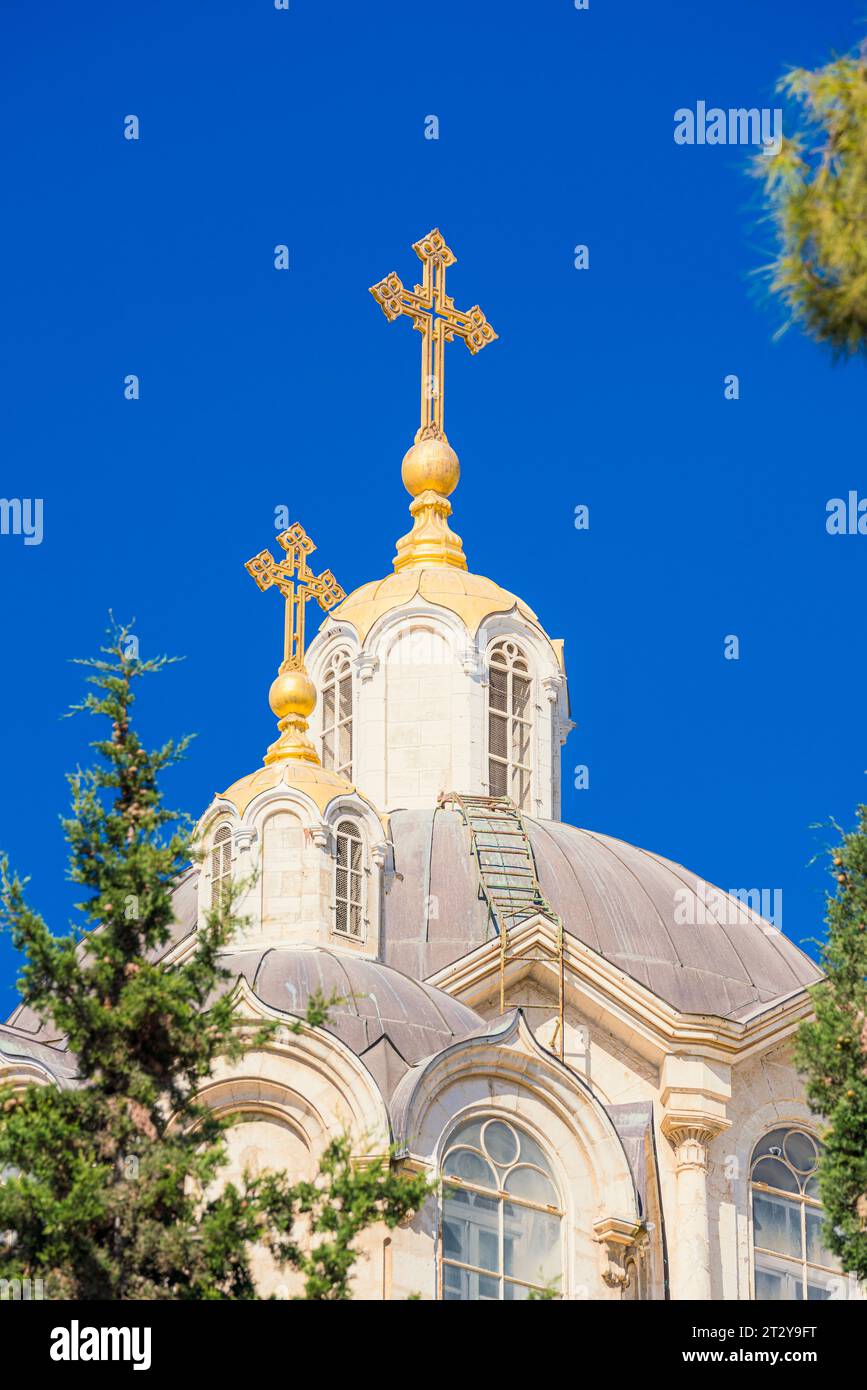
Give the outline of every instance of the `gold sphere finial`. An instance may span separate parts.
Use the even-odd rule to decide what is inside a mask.
[[[266,764],[288,759],[319,763],[319,757],[307,733],[307,719],[315,707],[317,695],[314,684],[303,666],[290,666],[284,662],[269,691],[269,704],[278,721],[280,736],[269,748],[264,760]]]
[[[444,434],[424,427],[416,433],[415,442],[403,457],[401,473],[404,485],[413,498],[409,509],[413,519],[413,530],[397,542],[397,552],[393,563],[396,573],[407,568],[435,565],[451,566],[466,570],[467,566],[460,539],[447,525],[452,509],[448,497],[457,486],[460,476],[459,460]]]
[[[402,480],[407,491],[415,498],[425,491],[433,491],[446,498],[456,489],[460,476],[460,465],[457,455],[444,436],[417,439],[404,456],[401,470]]]
[[[269,703],[274,714],[279,720],[291,715],[307,719],[316,705],[316,688],[304,668],[289,668],[281,671],[272,683],[269,693]]]

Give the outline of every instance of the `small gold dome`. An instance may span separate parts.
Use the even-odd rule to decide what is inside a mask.
[[[355,793],[355,786],[341,775],[305,761],[283,759],[261,768],[239,779],[219,795],[234,804],[239,814],[243,815],[251,801],[261,792],[282,785],[297,789],[310,797],[322,812],[335,796]]]
[[[449,496],[457,486],[460,476],[460,467],[458,457],[445,438],[427,438],[415,442],[406,453],[402,462],[402,480],[408,492],[415,498],[425,491],[431,490],[445,497]]]
[[[350,593],[341,605],[332,610],[323,622],[320,630],[324,630],[332,619],[352,623],[362,643],[379,618],[399,607],[411,605],[416,597],[444,608],[456,614],[464,623],[469,632],[474,636],[484,618],[496,613],[506,613],[516,610],[538,627],[538,618],[531,608],[514,594],[504,589],[486,577],[438,565],[405,570],[366,584]]]
[[[306,719],[314,709],[316,702],[316,688],[305,670],[291,668],[280,672],[270,687],[269,696],[270,707],[277,718],[282,719],[291,715],[297,715]]]

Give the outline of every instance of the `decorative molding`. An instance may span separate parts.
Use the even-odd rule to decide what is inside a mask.
[[[249,853],[254,843],[258,838],[258,832],[255,827],[249,826],[240,826],[235,828],[234,833],[234,844],[239,854]]]
[[[729,1063],[736,1057],[739,1062],[766,1051],[794,1034],[802,1020],[811,1016],[814,1008],[806,988],[795,989],[787,998],[745,1020],[726,1019],[719,1016],[683,1014],[567,931],[563,942],[567,989],[578,993],[583,1014],[591,1021],[605,1021],[606,1028],[618,1035],[630,1034],[631,1044],[646,1059],[659,1066],[671,1054],[684,1054]],[[427,982],[474,1008],[499,992],[500,950],[498,938],[493,938],[428,977]],[[556,956],[556,940],[550,923],[537,916],[509,934],[515,957],[523,952],[529,960],[539,944]]]
[[[565,679],[561,674],[542,676],[541,683],[550,704],[554,705],[558,700],[561,691],[565,685]]]
[[[312,842],[318,849],[325,850],[329,850],[332,834],[331,826],[324,822],[315,822],[306,828]]]
[[[198,1096],[206,1106],[229,1086],[234,1090],[228,1110],[247,1109],[265,1097],[268,1087],[279,1087],[291,1107],[290,1118],[299,1119],[303,1110],[309,1116],[323,1143],[337,1121],[352,1136],[352,1162],[389,1153],[390,1129],[386,1104],[370,1072],[347,1044],[323,1029],[310,1027],[304,1020],[295,1020],[287,1011],[265,1004],[255,993],[244,976],[239,976],[231,992],[240,1036],[248,1042],[249,1050],[233,1063],[221,1058]],[[263,1020],[290,1026],[283,1042],[274,1035],[257,1045],[255,1039]]]
[[[413,529],[396,542],[396,554],[393,560],[394,571],[398,573],[410,566],[441,565],[467,570],[462,539],[448,526],[448,518],[453,512],[446,496],[429,487],[414,496],[409,508],[413,521]]]
[[[380,659],[378,655],[367,652],[361,652],[352,659],[352,666],[360,682],[364,685],[370,681],[379,669],[380,665]]]
[[[370,850],[371,859],[376,868],[380,870],[383,875],[385,892],[389,892],[394,876],[394,862],[393,847],[390,841],[384,840],[371,844]]]
[[[599,1219],[592,1224],[594,1237],[601,1247],[602,1257],[602,1279],[610,1287],[625,1290],[629,1282],[628,1262],[639,1254],[646,1235],[646,1229],[635,1221],[615,1216],[608,1216]]]
[[[490,1022],[488,1034],[477,1033],[447,1046],[443,1051],[405,1073],[392,1094],[390,1109],[396,1157],[417,1164],[437,1165],[458,1104],[463,1117],[500,1114],[523,1127],[550,1151],[562,1192],[575,1191],[589,1180],[598,1202],[597,1211],[617,1213],[627,1230],[635,1231],[642,1225],[635,1185],[623,1145],[609,1113],[588,1084],[535,1038],[520,1009]]]
[[[488,668],[483,656],[473,644],[467,644],[462,655],[461,662],[464,673],[480,684],[488,684]]]

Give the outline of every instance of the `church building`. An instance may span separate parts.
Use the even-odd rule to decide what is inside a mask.
[[[364,1234],[353,1293],[359,1299],[510,1300],[552,1293],[568,1300],[799,1300],[859,1297],[824,1246],[816,1176],[819,1136],[792,1059],[793,1034],[811,1009],[808,988],[821,977],[817,965],[753,909],[659,854],[561,821],[561,752],[572,727],[563,644],[519,595],[471,569],[449,519],[460,469],[443,424],[444,346],[459,338],[474,355],[497,337],[478,306],[459,312],[444,287],[454,255],[437,230],[414,246],[424,274],[411,291],[392,273],[371,290],[389,322],[408,316],[422,343],[420,426],[401,466],[413,524],[397,545],[391,569],[347,595],[313,560],[314,544],[299,523],[277,536],[279,559],[265,549],[246,566],[260,590],[275,588],[285,604],[285,655],[269,694],[278,735],[255,771],[229,766],[198,830],[205,857],[176,884],[176,925],[165,966],[196,950],[196,923],[232,879],[248,884],[238,908],[246,923],[226,957],[241,1018],[294,1022],[317,990],[334,999],[326,1025],[278,1032],[209,1079],[202,1098],[232,1118],[229,1175],[270,1168],[312,1178],[328,1137],[348,1131],[359,1163],[393,1149],[396,1164],[438,1180],[437,1194],[405,1225]],[[75,1069],[61,1039],[22,1006],[0,1030],[0,1076],[66,1085]],[[263,1292],[295,1292],[262,1253],[255,1265]],[[305,611],[313,599],[325,615],[306,646]]]

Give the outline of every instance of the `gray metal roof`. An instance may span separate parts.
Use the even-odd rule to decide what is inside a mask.
[[[225,962],[269,1006],[303,1016],[309,994],[318,989],[343,1001],[332,1010],[329,1028],[365,1060],[385,1095],[389,1095],[406,1070],[484,1026],[478,1014],[423,981],[488,939],[491,933],[466,826],[457,810],[395,811],[390,819],[396,875],[385,900],[382,963],[321,947],[235,952]],[[743,1019],[821,979],[817,965],[760,917],[723,894],[710,921],[700,921],[705,902],[699,877],[676,863],[613,838],[560,823],[525,818],[542,890],[562,919],[567,931],[681,1012]],[[29,1008],[20,1005],[0,1031],[2,1057],[47,1067],[62,1084],[74,1077],[74,1061],[50,1024],[42,1024]],[[175,923],[168,948],[196,929],[196,869],[181,879],[174,893]],[[676,915],[684,896],[695,908],[697,925],[682,924]]]
[[[36,1039],[32,1033],[7,1024],[0,1023],[0,1064],[25,1071],[32,1067],[48,1073],[62,1085],[69,1084],[74,1080],[76,1071],[75,1058],[62,1046],[58,1047]]]
[[[742,1018],[821,979],[819,967],[769,923],[727,895],[708,899],[713,887],[677,863],[613,838],[560,823],[525,817],[542,891],[562,918],[567,931],[681,1012]],[[386,898],[383,956],[388,963],[418,978],[428,977],[474,948],[490,936],[485,905],[480,899],[469,834],[456,810],[396,811],[390,818],[395,850],[396,881]]]
[[[222,958],[223,967],[236,977],[243,976],[263,1003],[290,1014],[304,1016],[308,999],[317,991],[338,1001],[330,1009],[326,1030],[334,1033],[368,1064],[386,1095],[408,1068],[484,1026],[483,1020],[467,1007],[431,985],[412,979],[386,964],[350,954],[317,947],[299,947],[237,952]]]

